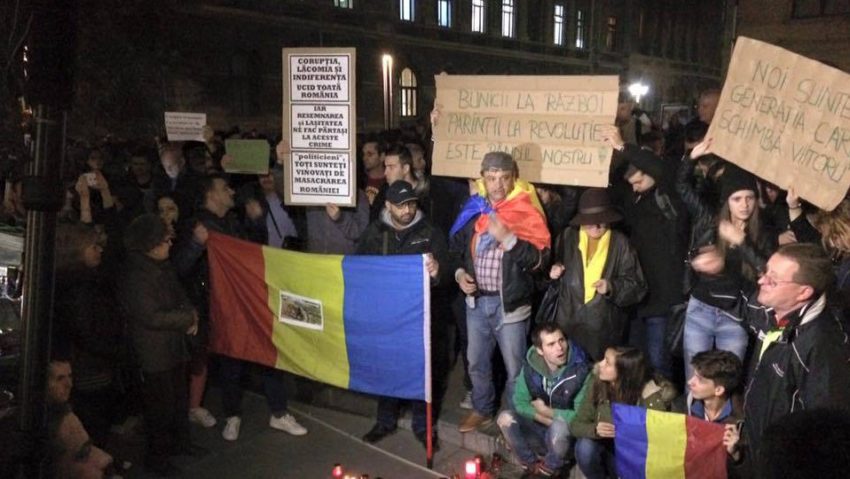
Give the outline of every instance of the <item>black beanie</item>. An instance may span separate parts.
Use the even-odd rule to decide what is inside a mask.
[[[164,241],[168,234],[166,223],[158,216],[153,214],[146,214],[138,217],[129,224],[124,233],[124,243],[127,251],[137,251],[143,253],[147,253]]]
[[[752,190],[758,197],[758,190],[756,177],[750,173],[734,165],[727,163],[722,174],[718,180],[720,184],[720,206],[726,203],[731,195],[738,191],[745,190]]]

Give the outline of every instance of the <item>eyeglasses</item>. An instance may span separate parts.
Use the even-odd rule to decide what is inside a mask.
[[[767,285],[771,287],[775,287],[782,284],[800,284],[795,281],[791,280],[778,280],[769,276],[765,272],[761,272],[759,275],[759,279],[763,279]]]

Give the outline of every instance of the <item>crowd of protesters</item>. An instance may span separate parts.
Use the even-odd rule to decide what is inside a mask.
[[[205,454],[189,440],[189,422],[211,429],[223,419],[222,438],[237,441],[241,425],[241,377],[249,368],[261,377],[270,412],[269,426],[296,436],[308,433],[287,410],[291,379],[282,372],[209,353],[209,285],[205,247],[211,231],[279,248],[334,254],[430,254],[428,270],[432,278],[432,353],[436,423],[453,350],[463,361],[466,393],[460,407],[471,410],[458,426],[463,433],[486,427],[495,419],[528,477],[549,477],[565,472],[576,462],[588,479],[615,477],[612,402],[686,413],[725,424],[730,473],[747,477],[765,469],[762,456],[773,450],[790,468],[806,448],[782,447],[797,420],[783,415],[804,410],[813,416],[803,425],[829,417],[843,418],[850,403],[850,346],[845,332],[850,312],[850,198],[829,212],[808,204],[788,185],[772,185],[709,153],[706,133],[717,103],[716,90],[701,96],[697,117],[660,132],[623,99],[615,125],[604,131],[605,141],[615,149],[608,188],[583,188],[529,183],[509,153],[490,153],[483,158],[480,177],[466,180],[432,176],[429,129],[408,128],[361,136],[356,207],[284,205],[282,167],[290,151],[284,142],[268,141],[277,147],[267,175],[227,175],[226,137],[265,138],[252,133],[205,131],[204,142],[169,143],[108,139],[94,144],[70,143],[63,173],[65,196],[56,235],[56,284],[49,383],[51,432],[50,467],[65,471],[89,467],[101,470],[110,464],[107,436],[141,416],[147,441],[144,468],[164,477],[179,474],[170,457]],[[24,226],[19,167],[5,172],[4,222]],[[381,397],[375,425],[362,439],[374,443],[395,432],[400,404]],[[219,419],[204,407],[207,379],[213,375],[222,396],[223,416]],[[91,438],[81,450],[58,444],[64,427]],[[424,408],[414,403],[414,433],[426,444]],[[116,457],[111,467],[119,470],[128,464]]]

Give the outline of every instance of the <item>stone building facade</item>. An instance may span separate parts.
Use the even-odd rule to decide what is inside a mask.
[[[236,125],[273,132],[279,130],[282,100],[281,49],[287,47],[353,47],[357,48],[358,132],[373,131],[384,127],[382,60],[386,54],[393,58],[394,97],[392,125],[426,120],[434,99],[434,75],[444,72],[451,74],[544,75],[595,74],[619,75],[624,83],[642,81],[651,89],[640,105],[650,112],[659,112],[663,104],[691,104],[702,89],[719,86],[731,21],[724,0],[189,0],[177,2],[156,1],[165,6],[154,43],[170,37],[162,58],[180,58],[153,76],[159,86],[153,103],[168,111],[206,111],[210,123],[218,129]],[[80,36],[97,43],[98,36]],[[81,25],[81,29],[102,27]]]

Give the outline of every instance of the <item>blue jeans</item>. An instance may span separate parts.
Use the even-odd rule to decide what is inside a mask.
[[[568,449],[570,436],[568,423],[557,417],[550,426],[546,426],[533,420],[528,419],[511,410],[504,410],[500,414],[497,422],[508,444],[522,464],[530,466],[536,462],[537,456],[535,450],[545,451],[544,464],[549,470],[558,470],[563,466],[566,453]]]
[[[609,477],[617,477],[616,473],[613,440],[609,439],[601,439],[579,438],[576,443],[575,450],[576,461],[581,471],[587,479],[605,479]]]
[[[747,334],[740,322],[735,320],[721,309],[707,304],[691,296],[689,300],[686,316],[683,342],[685,367],[685,380],[691,379],[693,373],[693,369],[690,363],[695,354],[715,348],[732,352],[743,361],[748,343]]]
[[[503,323],[503,314],[500,296],[479,296],[476,300],[474,309],[467,307],[467,319],[468,340],[467,353],[469,365],[469,372],[472,382],[472,400],[474,410],[483,416],[492,416],[497,409],[495,391],[492,379],[492,365],[491,360],[494,349],[498,343],[505,366],[507,375],[505,390],[508,408],[513,409],[513,396],[516,379],[519,374],[527,350],[526,343],[529,320],[525,320],[508,324]]]
[[[671,379],[673,375],[672,370],[671,358],[668,350],[665,346],[665,342],[668,320],[668,316],[651,316],[643,318],[645,325],[645,345],[651,364],[655,370],[666,378]]]

